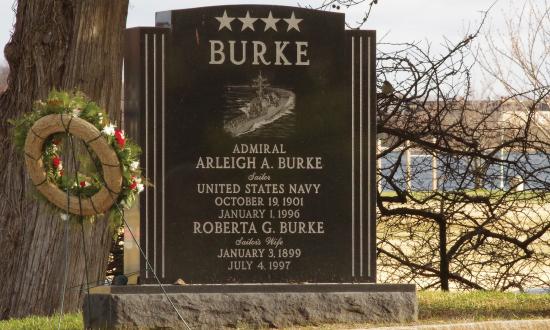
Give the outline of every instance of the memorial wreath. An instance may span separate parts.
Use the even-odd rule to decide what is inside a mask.
[[[144,189],[145,180],[142,176],[139,161],[140,150],[138,146],[127,139],[123,131],[108,121],[107,114],[96,104],[88,100],[84,94],[58,91],[52,91],[45,101],[34,102],[33,110],[19,118],[11,121],[14,126],[14,142],[17,149],[24,153],[26,168],[35,187],[48,202],[60,211],[63,219],[67,219],[70,215],[84,217],[91,217],[102,214],[108,214],[112,220],[119,224],[124,210],[130,208],[134,202],[138,193]],[[77,145],[72,137],[80,138],[85,143]]]

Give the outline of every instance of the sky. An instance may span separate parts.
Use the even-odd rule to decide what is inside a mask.
[[[482,18],[483,12],[492,7],[491,14],[484,26],[494,31],[502,31],[506,30],[504,17],[514,12],[512,8],[522,2],[518,0],[377,0],[379,4],[375,5],[367,22],[362,28],[377,30],[378,41],[394,43],[409,42],[422,42],[429,43],[432,53],[444,50],[446,40],[456,43],[464,39],[464,36],[476,29]],[[127,22],[127,27],[146,26],[154,26],[155,12],[162,11],[206,6],[240,4],[271,4],[308,7],[317,8],[324,0],[282,0],[276,1],[256,0],[252,1],[248,0],[130,0]],[[6,65],[3,53],[4,46],[9,40],[15,18],[15,0],[0,0],[0,61],[0,65]],[[363,0],[364,4],[353,6],[348,9],[333,10],[345,13],[348,24],[354,26],[365,14],[369,0]],[[473,89],[478,91],[487,90],[486,86],[495,84],[487,81],[475,68],[474,73]]]
[[[394,42],[428,41],[437,46],[442,43],[445,37],[452,41],[461,40],[468,28],[472,29],[480,21],[481,15],[480,11],[487,10],[496,0],[379,0],[364,28],[377,30],[378,37],[384,37],[383,41]],[[154,13],[158,11],[206,6],[230,4],[274,4],[273,0],[269,1],[257,0],[253,1],[239,0],[131,0],[128,12],[127,27],[144,26],[154,26]],[[13,9],[15,0],[0,0],[0,45],[1,50],[9,40],[15,18]],[[339,10],[345,13],[348,23],[353,24],[362,17],[366,9],[366,5],[359,5],[346,10]],[[319,6],[321,0],[279,0],[276,4],[294,6]],[[497,14],[506,8],[509,0],[499,0],[492,12]],[[492,23],[498,28],[504,23],[497,20]],[[3,50],[0,55],[0,63],[5,64]]]
[[[364,28],[378,30],[377,35],[382,36],[386,35],[385,40],[391,42],[401,42],[427,40],[438,43],[443,40],[442,36],[452,39],[461,40],[468,26],[473,26],[480,21],[481,15],[480,11],[487,10],[496,0],[380,0],[372,12],[369,20]],[[275,4],[293,6],[317,6],[323,1],[313,0],[248,1],[238,0],[159,0],[155,1],[145,0],[130,0],[130,4],[128,16],[128,27],[154,25],[154,17],[153,12],[158,11],[204,6],[231,4]],[[346,13],[346,20],[352,25],[363,17],[367,5],[359,5],[346,10],[341,9],[340,11]],[[508,0],[499,0],[503,2]]]

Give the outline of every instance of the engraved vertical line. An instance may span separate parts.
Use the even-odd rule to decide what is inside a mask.
[[[145,134],[145,177],[149,177],[149,168],[148,164],[149,154],[149,141],[148,130],[149,126],[148,121],[149,117],[148,100],[149,102],[148,95],[148,34],[145,34],[145,54],[144,58],[145,66],[144,70],[145,72]],[[149,187],[146,187],[145,192],[145,257],[146,261],[145,270],[145,277],[148,278],[148,269],[147,264],[149,248],[149,239],[148,241],[149,233],[149,194]]]
[[[162,34],[162,81],[161,79],[162,87],[162,138],[162,197],[162,206],[161,204],[162,212],[162,277],[165,278],[165,36],[166,35]]]
[[[367,52],[368,56],[367,63],[367,89],[368,87],[367,96],[367,105],[368,109],[367,112],[369,120],[368,131],[368,144],[369,148],[368,155],[368,178],[374,178],[372,163],[372,152],[373,144],[371,131],[373,123],[370,123],[372,107],[371,98],[371,83],[372,85],[371,76],[371,39],[370,35],[367,39]],[[370,253],[371,245],[371,238],[370,240],[371,232],[372,213],[369,207],[367,218],[367,226],[368,230],[367,239],[367,249],[369,250],[367,254],[367,276],[371,276],[371,251]],[[373,205],[371,203],[373,197],[372,192],[370,185],[369,184],[367,197],[369,205]]]
[[[360,75],[359,80],[359,94],[360,92],[359,99],[360,104],[359,107],[359,126],[360,124],[359,132],[360,136],[359,147],[359,163],[360,169],[359,185],[360,195],[359,202],[360,224],[360,252],[360,276],[363,277],[363,37],[360,37],[359,54],[359,64],[360,66],[359,71]]]
[[[157,184],[156,186],[157,180],[157,59],[156,34],[153,34],[153,111],[154,115],[153,120],[153,168],[154,185],[153,190],[154,191],[153,198],[153,210],[154,214],[153,218],[154,236],[154,250],[153,248],[154,270],[156,273],[157,269]]]
[[[351,168],[351,189],[352,193],[351,200],[351,237],[352,273],[352,277],[356,276],[355,275],[355,207],[355,90],[355,62],[355,37],[352,36],[351,41],[351,141],[352,139],[351,150],[352,161]]]

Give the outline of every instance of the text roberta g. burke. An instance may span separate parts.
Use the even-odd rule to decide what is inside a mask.
[[[257,234],[258,232],[266,234],[325,234],[324,221],[282,221],[275,223],[270,221],[266,221],[256,224],[251,221],[207,221],[201,222],[195,221],[193,224],[193,234]]]

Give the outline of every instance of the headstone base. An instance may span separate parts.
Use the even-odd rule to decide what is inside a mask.
[[[316,325],[324,323],[397,322],[417,321],[418,309],[415,286],[395,284],[288,284],[259,285],[188,285],[180,286],[166,285],[165,289],[185,320],[192,329],[216,329],[233,328],[246,325],[255,328],[273,327],[277,328],[295,325]],[[121,286],[101,287],[94,289],[84,301],[84,320],[86,328],[117,328],[132,329],[155,328],[186,328],[158,286],[152,285],[137,285],[135,286]]]

